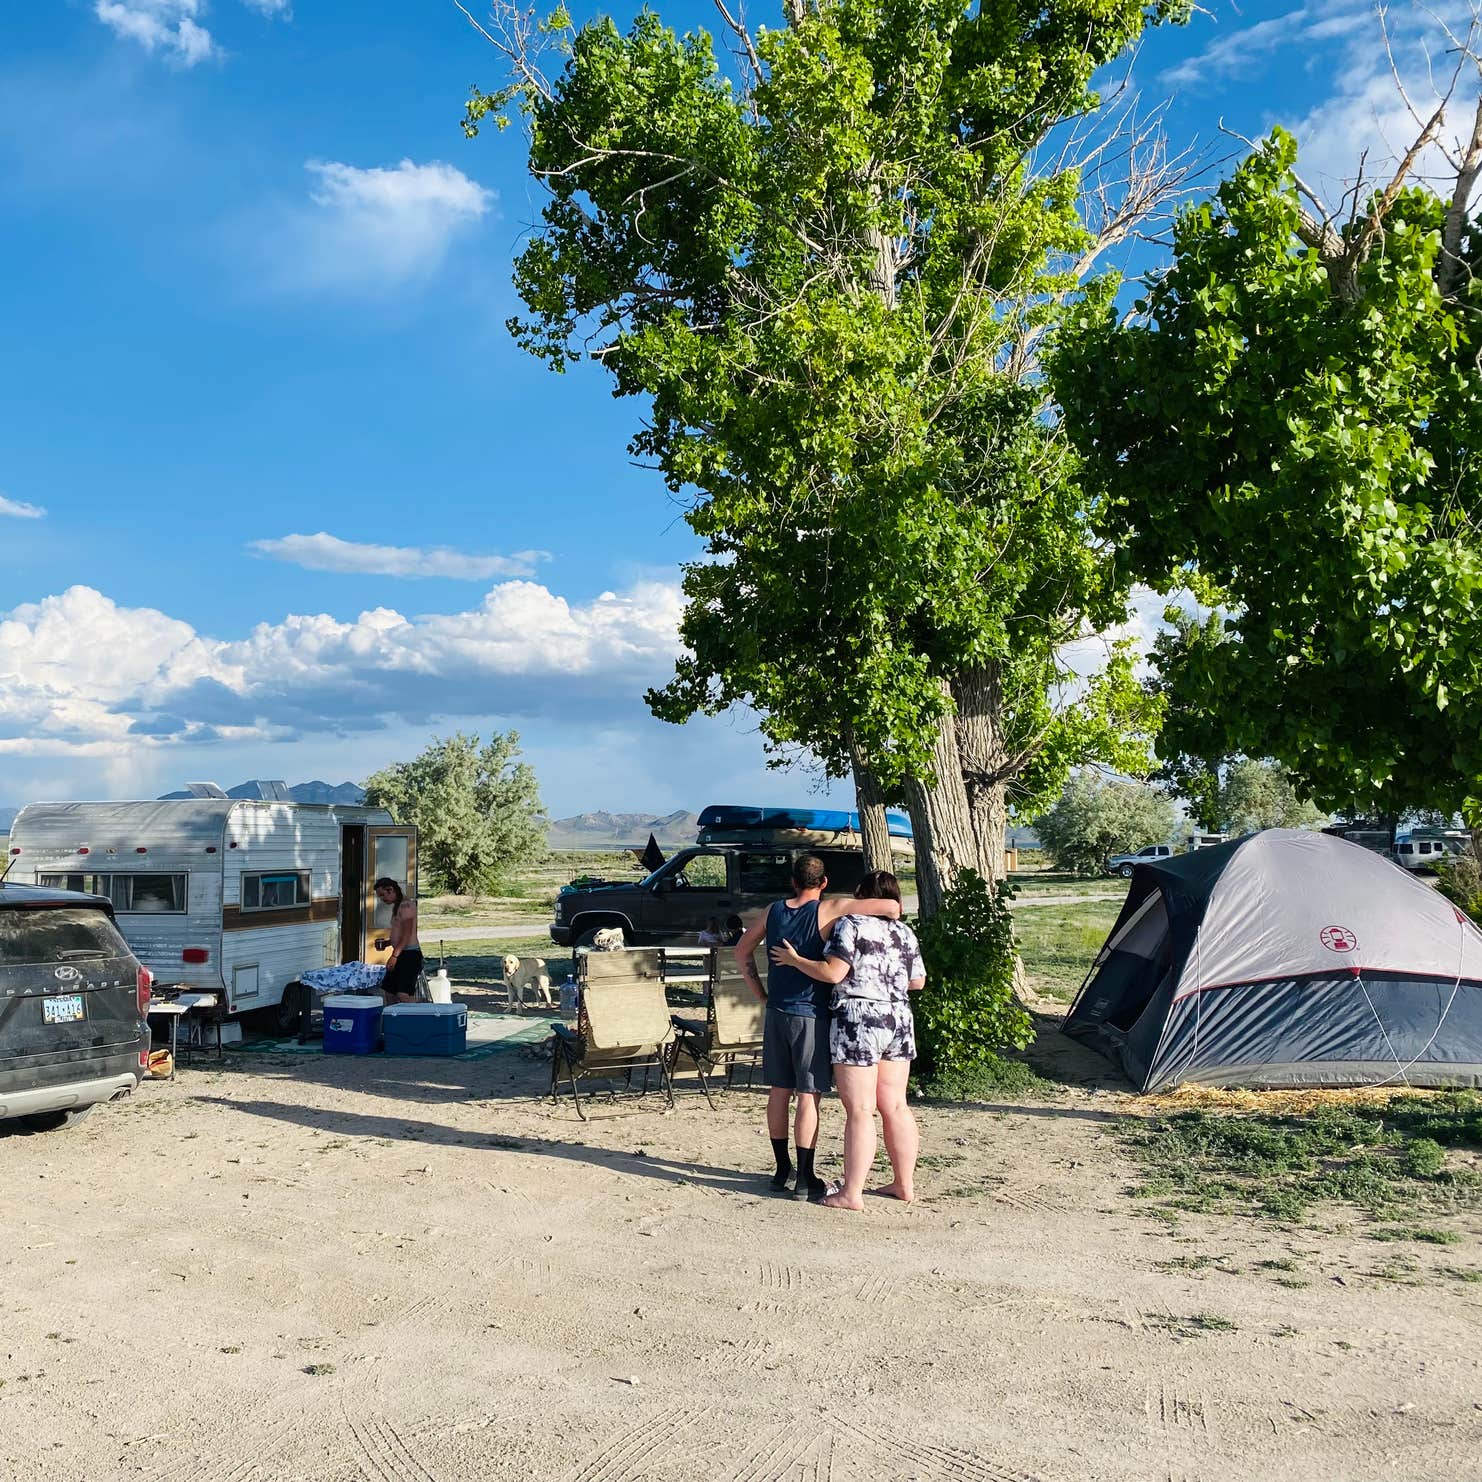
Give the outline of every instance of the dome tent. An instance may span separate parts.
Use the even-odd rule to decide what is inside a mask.
[[[1482,932],[1437,891],[1370,850],[1333,836],[1297,830],[1267,830],[1210,849],[1136,866],[1125,904],[1065,1021],[1064,1032],[1119,1061],[1140,1091],[1161,1091],[1181,1083],[1231,1087],[1348,1086],[1385,1083],[1433,1086],[1482,1086]]]

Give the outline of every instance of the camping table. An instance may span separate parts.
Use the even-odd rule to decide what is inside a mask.
[[[147,1017],[168,1017],[170,1025],[171,1074],[168,1079],[174,1080],[178,1056],[178,1032],[181,1019],[195,1010],[214,1009],[217,1004],[217,995],[209,993],[182,993],[172,999],[151,1000]],[[220,1059],[223,1054],[219,1019],[214,1021],[216,1058]],[[200,1049],[205,1050],[204,1033]],[[203,1018],[200,1022],[203,1028],[207,1021]]]

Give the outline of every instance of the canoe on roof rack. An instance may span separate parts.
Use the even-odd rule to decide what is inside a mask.
[[[699,815],[698,842],[702,844],[737,843],[771,843],[828,847],[861,847],[859,813],[845,810],[735,805],[709,805]],[[887,825],[895,851],[908,852],[911,846],[912,830],[908,815],[897,811],[886,811]]]

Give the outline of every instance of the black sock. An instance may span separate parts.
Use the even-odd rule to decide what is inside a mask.
[[[815,1148],[806,1148],[798,1147],[797,1152],[798,1174],[798,1189],[805,1189],[810,1198],[821,1198],[826,1191],[826,1184],[814,1174],[814,1166]]]
[[[792,1172],[792,1166],[789,1154],[789,1142],[787,1138],[770,1138],[776,1161],[776,1170],[771,1181],[773,1188],[780,1190],[786,1186]]]

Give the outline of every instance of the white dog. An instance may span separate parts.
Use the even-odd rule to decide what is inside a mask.
[[[619,928],[605,928],[594,933],[592,941],[592,950],[599,952],[608,952],[624,950],[626,945],[623,930]]]
[[[511,955],[505,955],[501,961],[511,1010],[519,1011],[523,1006],[524,992],[528,989],[539,995],[549,1007],[554,1004],[546,961],[538,957],[524,959]]]

